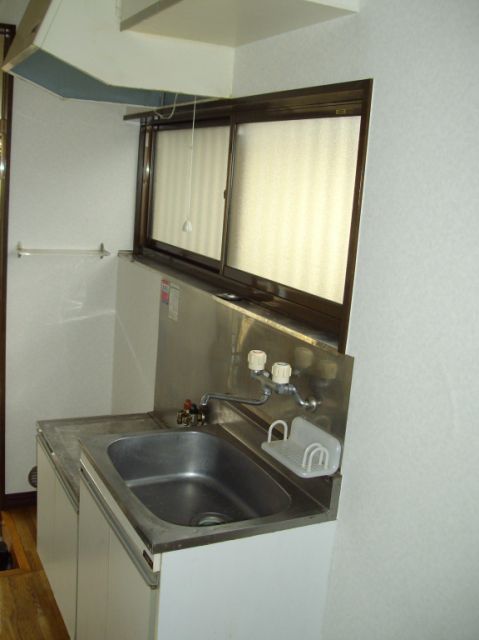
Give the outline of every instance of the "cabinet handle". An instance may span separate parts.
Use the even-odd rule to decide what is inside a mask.
[[[159,584],[159,574],[151,572],[144,566],[143,562],[133,550],[123,530],[108,507],[104,502],[101,495],[93,481],[85,469],[81,466],[80,470],[82,479],[85,485],[111,529],[138,570],[146,584],[152,589],[157,589]]]

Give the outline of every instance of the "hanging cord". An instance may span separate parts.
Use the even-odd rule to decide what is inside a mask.
[[[173,106],[170,112],[166,116],[163,112],[162,114],[157,108],[154,113],[162,120],[170,120],[173,116],[175,113],[177,104],[178,94],[179,93],[175,93],[175,97],[174,99]]]
[[[191,137],[191,151],[190,156],[189,179],[189,192],[188,199],[187,216],[182,226],[182,230],[186,232],[192,232],[192,224],[190,219],[192,199],[192,191],[193,171],[194,149],[195,126],[196,118],[196,95],[194,99],[193,111],[193,115]]]

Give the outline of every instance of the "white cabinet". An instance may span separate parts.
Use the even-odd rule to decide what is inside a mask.
[[[106,518],[105,513],[82,479],[80,486],[79,564],[78,579],[78,609],[77,640],[149,640],[154,638],[156,589],[145,581],[136,564]]]
[[[332,521],[221,542],[162,554],[157,640],[316,640],[320,640],[325,605],[336,522]]]
[[[61,482],[47,453],[39,442],[37,450],[38,484],[37,507],[37,544],[38,552],[69,634],[72,640],[75,636],[77,576],[77,555],[78,517],[76,509]]]
[[[78,581],[77,638],[85,640],[97,640],[105,638],[106,622],[106,609],[108,597],[108,556],[110,529],[94,501],[81,483],[80,490],[81,509],[79,524],[79,546],[78,550],[79,562]]]
[[[112,497],[85,472],[80,486],[80,512],[77,640],[240,640],[290,640],[297,637],[303,640],[320,640],[336,522],[327,522],[161,553],[159,583],[155,589],[148,582],[148,572],[132,541],[122,529],[110,505]]]

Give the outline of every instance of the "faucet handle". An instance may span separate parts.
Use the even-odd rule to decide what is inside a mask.
[[[248,354],[248,368],[253,371],[264,371],[266,362],[267,358],[267,354],[264,351],[260,350],[251,350]]]
[[[291,367],[289,363],[281,362],[275,362],[272,367],[272,382],[279,384],[285,384],[289,383],[290,378],[292,371]]]

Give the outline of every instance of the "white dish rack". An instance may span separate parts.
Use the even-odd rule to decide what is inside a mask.
[[[298,416],[292,420],[290,436],[288,432],[288,424],[283,420],[276,420],[269,427],[267,441],[262,443],[261,448],[296,474],[304,478],[310,478],[334,474],[339,467],[341,455],[341,445],[339,440],[319,427]],[[272,432],[274,428],[283,425],[283,440],[272,441]]]

